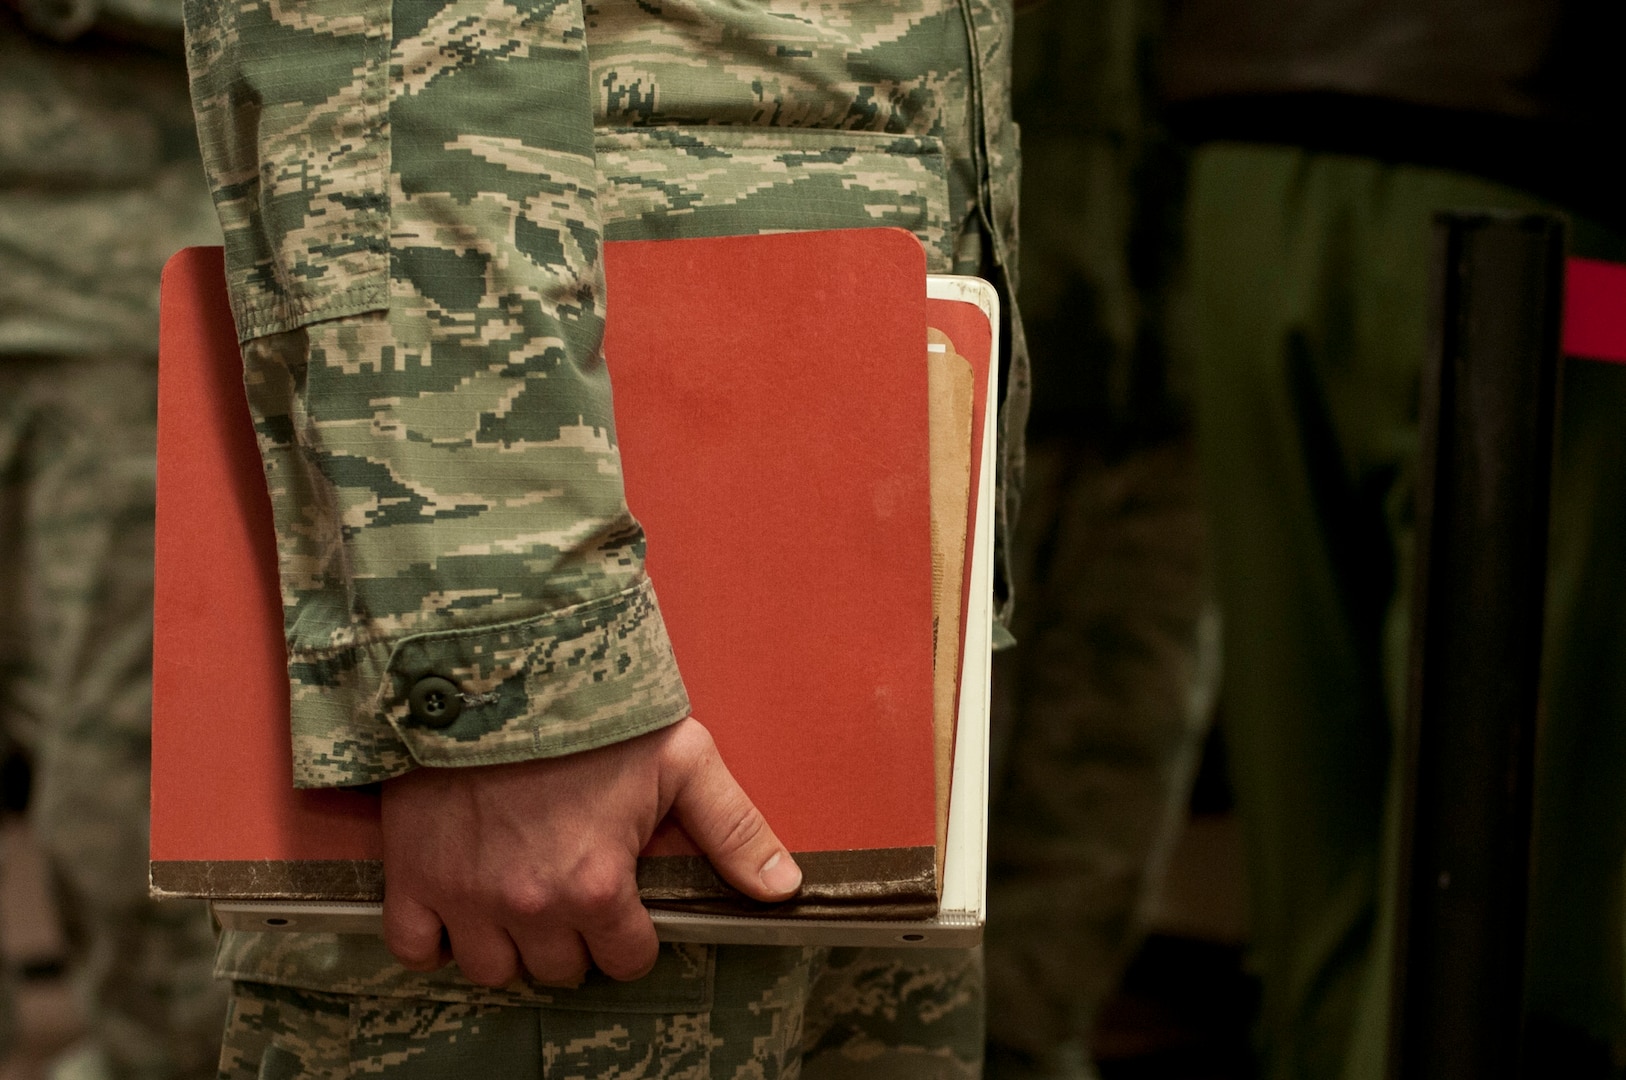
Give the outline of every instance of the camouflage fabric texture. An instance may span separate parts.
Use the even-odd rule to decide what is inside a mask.
[[[381,1075],[401,1080],[487,1075],[516,1080],[826,1080],[959,1080],[976,1076],[980,1050],[980,966],[973,951],[934,952],[925,964],[919,952],[677,947],[651,978],[671,996],[645,993],[643,1007],[613,1013],[567,1006],[520,1007],[493,1001],[445,1001],[327,994],[246,982],[235,986],[220,1076],[225,1080]]]
[[[421,763],[491,763],[571,752],[631,737],[681,719],[688,707],[642,567],[642,534],[622,503],[608,382],[599,354],[606,298],[599,255],[601,239],[893,224],[918,230],[936,271],[1007,266],[1011,195],[986,177],[1015,134],[988,88],[1006,58],[1001,7],[941,0],[902,5],[693,3],[657,16],[636,2],[502,5],[372,0],[312,10],[191,3],[189,53],[206,156],[227,238],[228,272],[279,530],[294,703],[296,782],[310,787],[377,781]],[[451,726],[427,727],[408,708],[409,689],[428,671],[458,684],[466,706]],[[1025,366],[1013,359],[1008,412],[1025,410]],[[295,69],[280,60],[294,48],[308,61]]]
[[[515,3],[362,0],[313,8],[195,2],[188,7],[189,58],[206,159],[227,239],[229,280],[278,528],[291,663],[297,782],[327,786],[383,779],[420,764],[474,764],[558,754],[627,738],[681,718],[688,708],[642,565],[644,538],[624,506],[601,343],[606,306],[601,241],[896,224],[921,238],[931,270],[1009,276],[1014,212],[1014,131],[1006,115],[1009,4],[977,0],[923,0],[885,5],[849,2]],[[595,981],[568,993],[523,983],[487,992],[448,970],[427,976],[402,970],[374,938],[226,934],[217,971],[239,982],[225,1058],[228,1075],[322,1075],[347,1018],[367,1014],[379,1056],[346,1068],[467,1070],[482,1059],[480,1031],[527,1031],[543,1076],[971,1076],[980,1065],[981,963],[976,953],[842,953],[665,946],[654,974],[630,985]],[[427,672],[455,681],[464,707],[450,726],[430,727],[412,713],[408,690]],[[1026,405],[1025,357],[1011,356],[1006,430],[1018,436]]]
[[[1217,679],[1218,627],[1207,598],[1203,529],[1190,420],[1181,282],[1184,156],[1163,131],[1153,106],[1159,5],[1136,0],[1071,0],[1023,9],[1015,33],[1014,109],[1023,130],[1021,297],[1037,387],[1022,519],[1013,543],[1017,592],[1024,599],[1013,624],[1020,646],[995,662],[987,963],[990,1080],[1083,1080],[1094,1075],[1090,1050],[1096,1019],[1141,939],[1174,841],[1179,833]]]
[[[20,748],[32,765],[29,829],[45,858],[89,1035],[60,1074],[158,1080],[211,1075],[226,994],[211,979],[214,930],[201,904],[155,905],[146,896],[157,285],[162,260],[177,247],[219,238],[196,150],[180,46],[178,3],[25,5],[0,9],[0,588],[9,615],[0,629],[0,744]],[[12,1009],[8,988],[0,984],[0,1018]]]

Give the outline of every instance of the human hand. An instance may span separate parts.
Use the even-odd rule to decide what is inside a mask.
[[[420,768],[383,784],[382,817],[385,880],[384,923],[386,944],[407,968],[429,972],[454,959],[468,980],[496,988],[527,973],[544,984],[570,986],[580,984],[591,963],[615,979],[630,980],[646,975],[656,960],[658,944],[652,921],[637,895],[635,859],[669,811],[728,883],[756,900],[779,901],[796,894],[802,872],[724,765],[704,726],[690,718],[668,728],[601,749],[520,763],[456,768]]]

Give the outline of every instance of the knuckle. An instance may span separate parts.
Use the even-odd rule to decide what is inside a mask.
[[[625,894],[624,872],[621,867],[607,860],[596,860],[581,867],[573,882],[573,890],[578,905],[587,912],[596,913],[614,907]]]
[[[505,915],[515,919],[527,921],[541,918],[546,915],[556,906],[556,896],[554,891],[541,882],[529,878],[505,883],[499,893],[498,902]]]

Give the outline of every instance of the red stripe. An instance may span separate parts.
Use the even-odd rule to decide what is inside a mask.
[[[1563,350],[1568,355],[1608,361],[1626,363],[1626,265],[1572,257],[1567,264],[1565,306],[1563,329]]]

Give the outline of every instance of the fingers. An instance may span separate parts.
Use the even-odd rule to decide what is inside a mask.
[[[459,968],[468,980],[482,986],[495,988],[504,986],[517,980],[521,973],[520,956],[514,942],[502,928],[489,922],[448,927],[451,950]]]
[[[647,974],[657,960],[659,945],[653,924],[637,893],[634,853],[600,853],[578,863],[568,877],[568,886],[547,896],[547,903],[533,902],[513,908],[508,924],[528,970],[537,981],[551,985],[578,986],[592,964],[614,979],[631,980]]]
[[[728,883],[757,900],[778,901],[792,897],[801,886],[802,872],[764,818],[726,768],[704,728],[696,723],[673,746],[679,778],[671,809],[685,830]]]
[[[446,926],[435,912],[410,897],[386,894],[383,916],[386,945],[401,964],[410,970],[425,972],[436,971],[454,958],[465,977],[479,985],[498,987],[513,981],[519,974],[519,956],[513,941],[498,927],[492,924],[462,924],[454,931]]]
[[[659,943],[651,918],[639,899],[633,871],[621,871],[608,862],[578,872],[572,887],[557,906],[509,903],[492,906],[501,916],[495,921],[471,921],[455,918],[448,927],[433,910],[404,893],[387,893],[383,919],[387,947],[403,965],[413,971],[435,971],[454,960],[465,977],[477,984],[492,987],[504,986],[527,974],[541,985],[571,988],[580,986],[594,964],[609,977],[624,981],[640,978],[652,969],[658,957]]]
[[[615,897],[596,906],[585,931],[586,944],[597,967],[613,979],[628,981],[640,978],[652,969],[658,957],[659,943],[651,917],[639,898],[634,874],[627,874],[618,879]]]
[[[550,928],[542,928],[518,936],[516,940],[525,969],[535,981],[543,985],[565,988],[575,988],[585,980],[591,963],[589,951],[581,936],[573,931]]]
[[[437,970],[450,960],[443,935],[444,928],[438,914],[409,896],[386,892],[383,908],[383,922],[386,945],[399,962],[410,970],[425,972]]]
[[[730,883],[765,901],[789,897],[799,885],[800,872],[722,765],[704,729],[691,720],[647,736],[580,754],[463,769],[420,768],[385,783],[382,816],[386,879],[385,927],[387,944],[403,965],[428,972],[454,958],[467,979],[486,986],[500,986],[526,974],[549,985],[578,985],[593,964],[615,979],[636,979],[651,970],[660,951],[652,922],[637,893],[636,860],[656,823],[679,801],[681,818]],[[671,752],[674,741],[688,751]]]

